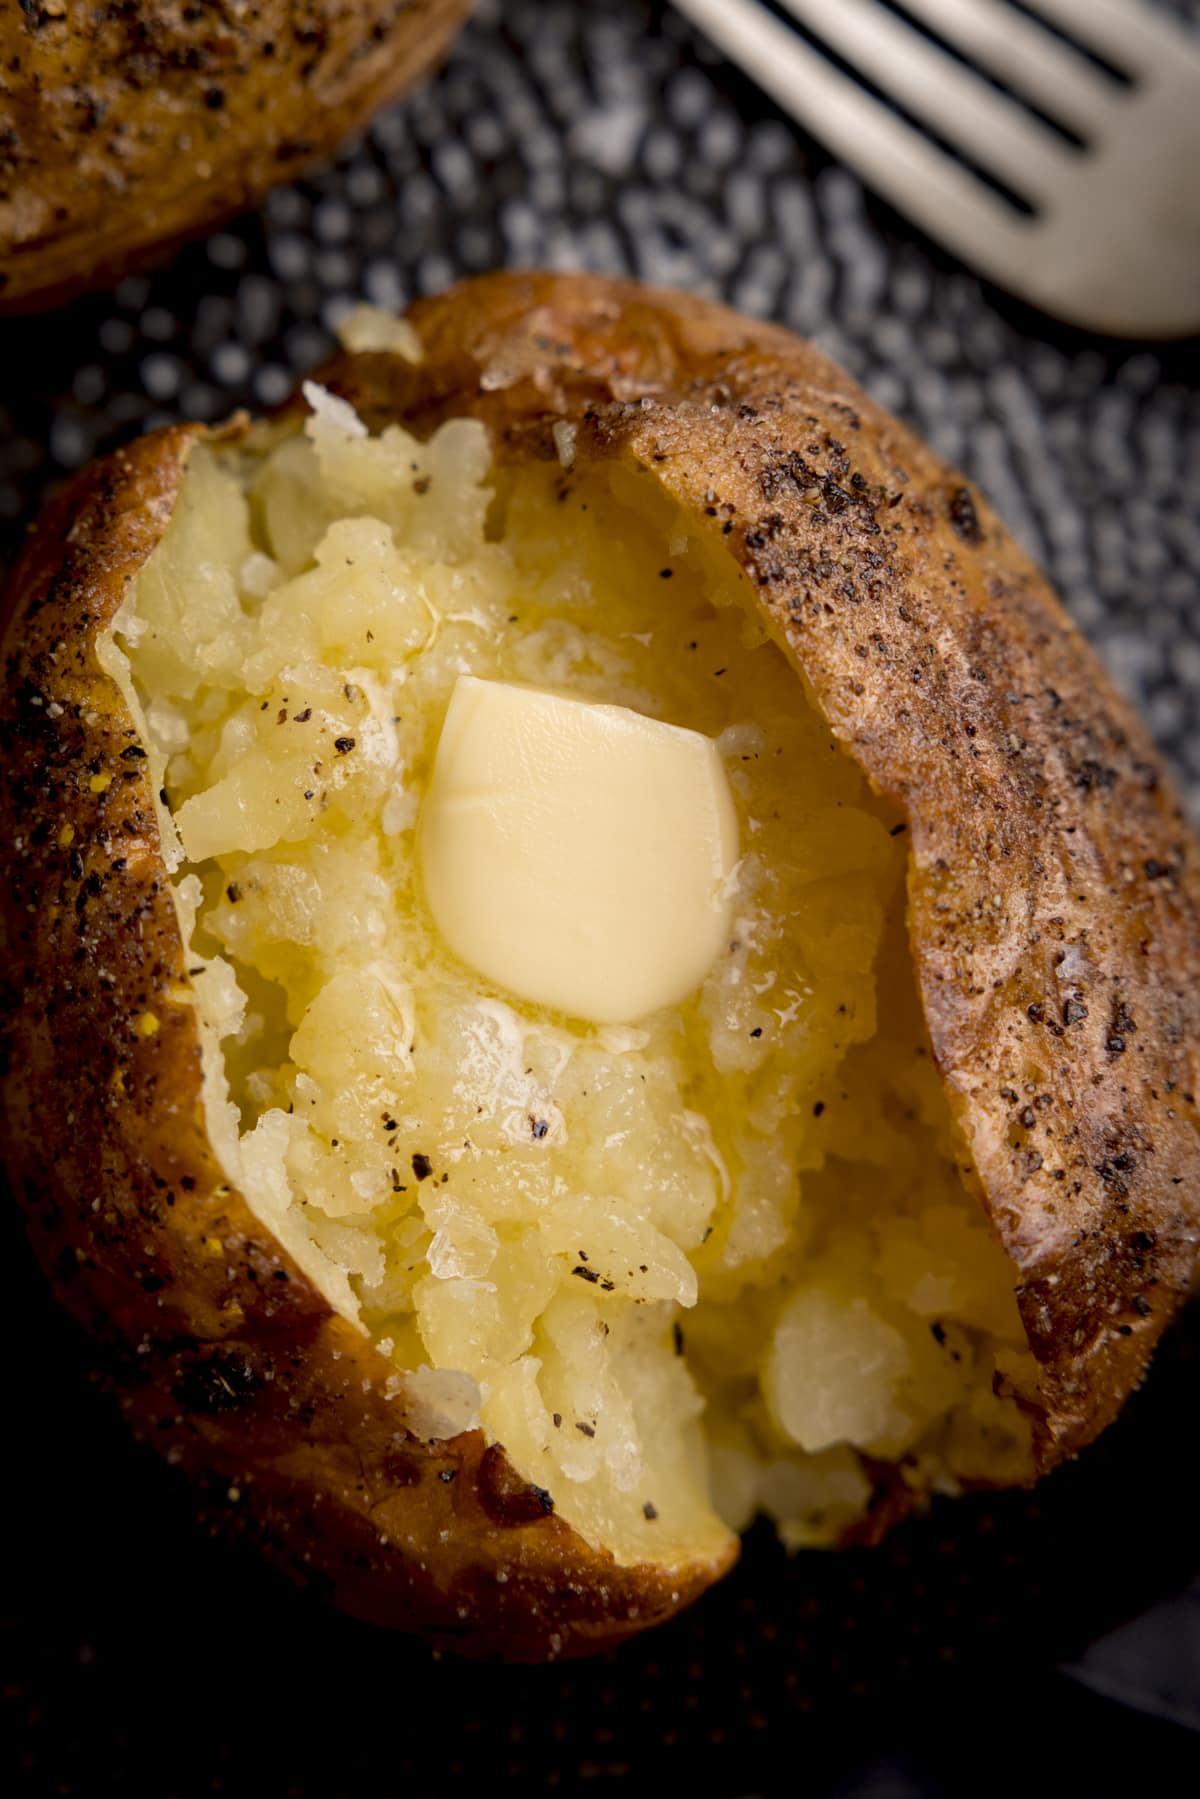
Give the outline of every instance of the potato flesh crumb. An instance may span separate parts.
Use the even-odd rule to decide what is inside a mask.
[[[197,1003],[221,1049],[241,1139],[218,1138],[250,1203],[338,1304],[423,1383],[422,1428],[431,1432],[430,1370],[458,1375],[454,1418],[474,1417],[583,1536],[626,1560],[704,1555],[733,1527],[765,1509],[791,1544],[830,1541],[864,1512],[872,1490],[861,1456],[894,1461],[918,1490],[1027,1476],[1030,1441],[1021,1409],[994,1389],[1035,1388],[1006,1264],[959,1172],[949,1112],[927,1052],[903,935],[904,835],[806,702],[800,681],[739,603],[745,579],[628,470],[494,472],[481,426],[452,420],[423,445],[394,425],[375,437],[321,395],[304,430],[255,455],[195,449],[173,519],[117,624],[184,853],[176,883],[195,954]],[[700,730],[718,739],[739,807],[743,853],[730,940],[695,996],[632,1027],[593,1027],[518,1003],[454,961],[427,917],[414,864],[415,823],[449,696],[460,674],[560,688]]]

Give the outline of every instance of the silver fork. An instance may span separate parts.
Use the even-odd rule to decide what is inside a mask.
[[[779,0],[778,11],[758,0],[674,0],[678,8],[782,107],[923,230],[996,284],[1070,323],[1119,336],[1168,338],[1200,329],[1200,43],[1137,0],[1035,0],[1037,12],[1126,78],[1122,83],[1006,0],[903,0],[910,15],[1083,141],[1075,145],[877,0]],[[1033,209],[1026,213],[836,65],[779,14],[787,12],[841,59]]]

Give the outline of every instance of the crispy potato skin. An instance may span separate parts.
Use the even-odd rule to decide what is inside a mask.
[[[1200,881],[1197,854],[1155,753],[1040,577],[974,491],[803,342],[705,303],[605,279],[504,274],[455,289],[410,314],[427,350],[418,367],[384,354],[340,358],[321,377],[377,421],[398,417],[422,432],[449,415],[479,415],[503,458],[554,457],[553,424],[576,424],[576,461],[620,457],[642,466],[742,563],[749,592],[843,745],[909,819],[910,938],[936,1055],[987,1210],[1018,1273],[1024,1319],[1045,1375],[1038,1456],[1046,1468],[1098,1434],[1143,1374],[1154,1343],[1194,1283],[1200,1246],[1200,1153],[1194,1085],[1200,987]],[[530,1659],[609,1644],[685,1605],[734,1558],[674,1571],[617,1567],[582,1543],[475,1433],[429,1448],[404,1433],[392,1366],[336,1316],[224,1181],[205,1136],[197,1038],[141,748],[120,696],[96,663],[95,642],[168,521],[196,426],[160,432],[86,471],[42,519],[11,581],[0,732],[9,778],[1,793],[5,1110],[9,1167],[39,1254],[64,1302],[96,1337],[135,1428],[213,1488],[216,1506],[296,1576],[317,1580],[348,1610],[478,1653]],[[149,1009],[161,1020],[150,1038],[135,1023]]]
[[[61,0],[23,0],[0,9],[0,309],[24,311],[62,301],[83,288],[110,284],[154,249],[172,245],[257,202],[273,184],[288,179],[336,146],[426,69],[463,21],[472,0],[262,0],[252,8],[234,0],[199,7],[176,0],[148,7],[67,5]]]

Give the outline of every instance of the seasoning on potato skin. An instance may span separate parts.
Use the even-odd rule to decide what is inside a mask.
[[[0,310],[24,311],[61,302],[84,288],[113,285],[127,270],[257,202],[269,188],[328,152],[434,62],[469,11],[469,0],[356,0],[354,4],[297,6],[286,0],[222,7],[216,27],[212,8],[162,0],[154,7],[13,4],[0,10],[0,108],[18,124],[0,139]],[[80,105],[68,108],[61,98],[75,91]]]
[[[491,424],[504,455],[549,455],[549,420],[578,422],[578,458],[617,454],[641,462],[701,517],[709,490],[729,509],[723,531],[842,741],[906,811],[914,846],[910,877],[916,953],[933,1041],[987,1203],[1023,1279],[1026,1322],[1045,1369],[1047,1464],[1096,1433],[1144,1370],[1151,1347],[1195,1275],[1197,1127],[1189,1048],[1197,1040],[1197,858],[1145,737],[1115,700],[1033,573],[979,503],[983,543],[959,548],[956,596],[942,590],[944,470],[796,340],[701,304],[584,279],[504,277],[417,310],[428,359],[420,371],[370,356],[328,378],[354,398],[429,426],[441,414],[473,408]],[[684,1604],[719,1568],[680,1569],[672,1581],[602,1563],[553,1517],[500,1525],[488,1508],[502,1459],[470,1433],[448,1446],[461,1478],[431,1481],[424,1450],[399,1451],[382,1388],[388,1365],[353,1338],[223,1181],[199,1109],[199,1059],[191,1013],[170,996],[187,985],[178,925],[160,877],[153,808],[140,771],[105,790],[104,831],[127,852],[128,869],[88,891],[105,858],[82,772],[119,772],[125,721],[88,713],[103,688],[90,648],[159,535],[178,490],[187,432],[167,432],[86,473],[31,541],[13,585],[18,606],[0,725],[14,778],[0,802],[12,857],[1,896],[10,944],[5,1102],[14,1172],[39,1252],[71,1309],[130,1356],[126,1401],[133,1424],[197,1473],[215,1471],[240,1487],[239,1519],[283,1565],[322,1574],[352,1611],[426,1629],[447,1643],[535,1656],[608,1642]],[[868,495],[912,488],[888,513],[910,527],[879,568],[867,561],[889,521],[783,493],[765,520],[754,477],[812,415],[848,436]],[[1056,1068],[1044,1078],[1067,1114],[1061,1168],[1025,1171],[1007,1140],[1008,1104],[994,1096],[997,1068],[1021,1070],[1051,1040]],[[1108,1059],[1109,1007],[1094,1003],[1070,1028],[1032,1014],[1056,993],[1052,955],[1086,928],[1098,987],[1120,985],[1139,1027],[1131,1049]],[[49,916],[65,878],[61,850],[27,837],[29,805],[74,823],[84,859],[78,920]],[[214,1383],[233,1403],[181,1419],[173,1387],[220,1352],[263,1377]],[[47,1169],[41,1137],[52,1053],[88,1126]],[[1125,870],[1145,874],[1147,915],[1126,920],[1103,897]],[[947,757],[941,721],[958,707],[974,708],[976,756]],[[856,656],[863,608],[900,640],[887,661]],[[530,374],[503,391],[479,387],[480,371],[524,353]],[[130,1019],[152,1005],[163,1029],[119,1060]],[[1099,742],[1111,784],[1073,778]],[[529,316],[555,319],[554,348],[531,347]],[[75,1246],[86,1258],[68,1280],[58,1252]],[[163,1288],[144,1294],[148,1243]],[[1038,711],[1045,676],[1062,702]],[[209,1235],[227,1245],[221,1262],[203,1251]]]

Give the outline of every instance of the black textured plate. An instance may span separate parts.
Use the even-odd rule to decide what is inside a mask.
[[[1194,1455],[1196,1321],[1164,1348],[1150,1382],[1106,1441],[1036,1492],[941,1506],[873,1552],[786,1558],[763,1532],[751,1537],[741,1569],[685,1619],[601,1662],[538,1671],[466,1668],[333,1616],[195,1528],[193,1503],[166,1468],[126,1442],[117,1413],[87,1385],[83,1350],[52,1312],[10,1213],[0,1238],[8,1303],[0,1325],[7,1451],[0,1649],[7,1742],[0,1765],[22,1792],[162,1799],[214,1793],[307,1799],[425,1794],[510,1781],[569,1790],[620,1777],[636,1791],[669,1777],[698,1794],[868,1792],[1123,1791],[1149,1751],[1157,1790],[1197,1791],[1200,1771],[1183,1735],[1149,1741],[1051,1672],[1093,1636],[1185,1584],[1200,1564]],[[662,7],[635,0],[486,0],[441,74],[330,168],[147,275],[50,317],[0,326],[0,527],[14,534],[48,485],[96,451],[149,424],[275,402],[330,346],[338,313],[363,294],[387,306],[503,262],[617,270],[714,293],[808,333],[975,479],[1055,578],[1071,609],[1143,710],[1200,811],[1200,421],[1194,345],[1154,350],[1082,339],[1003,301],[925,244],[826,160]],[[908,1759],[863,1784],[850,1771],[900,1741]],[[1200,0],[1174,6],[1200,23]]]

